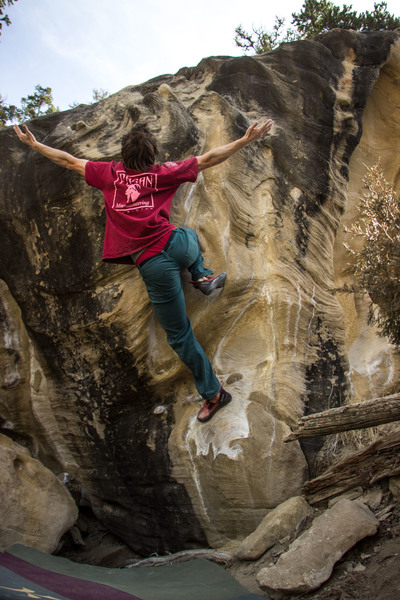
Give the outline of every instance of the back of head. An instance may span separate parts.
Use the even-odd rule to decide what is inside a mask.
[[[122,157],[125,167],[136,171],[143,172],[150,168],[154,164],[158,152],[157,141],[155,137],[150,131],[146,123],[134,125],[128,133],[123,136],[121,146],[121,151]]]

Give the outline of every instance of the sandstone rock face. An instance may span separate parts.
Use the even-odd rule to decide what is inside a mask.
[[[343,499],[315,519],[310,529],[294,541],[285,554],[281,555],[275,565],[261,569],[257,577],[258,582],[263,589],[292,593],[306,593],[320,587],[330,576],[335,563],[356,543],[365,537],[376,533],[379,523],[373,514],[366,506],[362,507],[358,503]]]
[[[174,204],[173,223],[192,226],[200,235],[207,264],[216,271],[229,272],[224,292],[206,298],[190,287],[184,274],[188,313],[198,338],[235,400],[208,424],[199,425],[194,418],[200,406],[189,374],[166,344],[165,336],[155,319],[136,268],[101,263],[104,212],[101,194],[89,187],[78,175],[65,171],[21,145],[10,128],[0,132],[1,289],[0,412],[3,431],[24,445],[55,473],[67,471],[80,480],[97,516],[116,534],[141,553],[174,551],[206,544],[221,545],[227,539],[250,534],[267,512],[300,492],[318,442],[283,444],[290,427],[303,413],[337,406],[354,393],[387,391],[399,381],[398,358],[384,340],[365,325],[362,300],[349,301],[334,294],[332,289],[345,280],[346,258],[342,252],[340,222],[352,220],[347,191],[351,190],[353,208],[360,186],[361,164],[375,162],[377,146],[384,155],[387,178],[400,184],[393,160],[400,126],[394,106],[398,106],[399,36],[395,31],[366,34],[334,31],[311,42],[288,43],[272,53],[254,57],[204,59],[199,65],[125,89],[98,104],[40,118],[30,124],[38,139],[87,159],[106,160],[117,158],[122,134],[138,119],[147,120],[160,141],[162,161],[197,155],[240,136],[252,120],[272,117],[276,125],[267,140],[247,148],[225,163],[200,175],[196,184],[181,187]],[[383,149],[375,123],[378,114],[384,122],[391,109],[392,132]]]
[[[21,543],[45,552],[51,553],[55,550],[62,535],[73,526],[78,516],[78,510],[71,496],[64,486],[50,470],[45,468],[38,460],[32,459],[29,453],[26,449],[15,443],[8,437],[0,434],[0,552],[15,543]]]
[[[350,159],[349,165],[350,175],[346,203],[334,246],[335,286],[339,288],[346,284],[351,286],[354,280],[345,267],[351,261],[344,249],[343,240],[351,247],[356,248],[360,241],[344,233],[345,228],[351,224],[355,217],[358,202],[363,192],[363,185],[362,181],[366,174],[366,169],[379,161],[386,178],[398,193],[400,192],[400,174],[398,157],[400,152],[399,78],[400,74],[400,47],[398,43],[392,47],[388,58],[382,66],[377,80],[372,89],[362,117],[362,136]],[[376,335],[376,329],[367,326],[367,302],[359,295],[338,294],[338,298],[343,308],[345,328],[345,343],[348,362],[348,375],[351,386],[352,401],[356,402],[392,393],[398,390],[399,354],[385,339]]]
[[[242,541],[236,553],[236,557],[241,560],[256,560],[270,548],[280,540],[295,532],[297,528],[304,519],[312,513],[312,509],[303,497],[300,496],[289,499],[267,514],[255,531]]]

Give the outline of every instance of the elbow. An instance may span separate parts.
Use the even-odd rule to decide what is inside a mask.
[[[205,170],[218,164],[221,162],[212,157],[206,158],[201,157],[199,158],[198,159],[198,170],[201,171]]]
[[[80,173],[78,174],[84,175],[85,173],[85,167],[86,161],[84,161],[77,159],[70,159],[72,160],[67,159],[64,164],[63,166],[69,170],[71,170]]]

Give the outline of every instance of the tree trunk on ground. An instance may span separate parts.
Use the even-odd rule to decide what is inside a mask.
[[[344,492],[358,486],[369,486],[386,477],[400,475],[400,429],[390,434],[383,439],[378,440],[366,448],[335,464],[322,475],[306,483],[304,487],[304,492],[309,503],[314,504]]]
[[[338,432],[371,427],[400,420],[400,393],[352,405],[348,405],[309,415],[302,417],[293,431],[284,441],[287,442],[302,438],[307,438],[338,433]]]

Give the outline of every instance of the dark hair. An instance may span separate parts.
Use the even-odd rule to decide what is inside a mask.
[[[129,132],[122,137],[121,148],[122,157],[125,167],[142,172],[145,171],[154,164],[158,152],[157,141],[155,137],[150,131],[146,123],[134,125]]]

